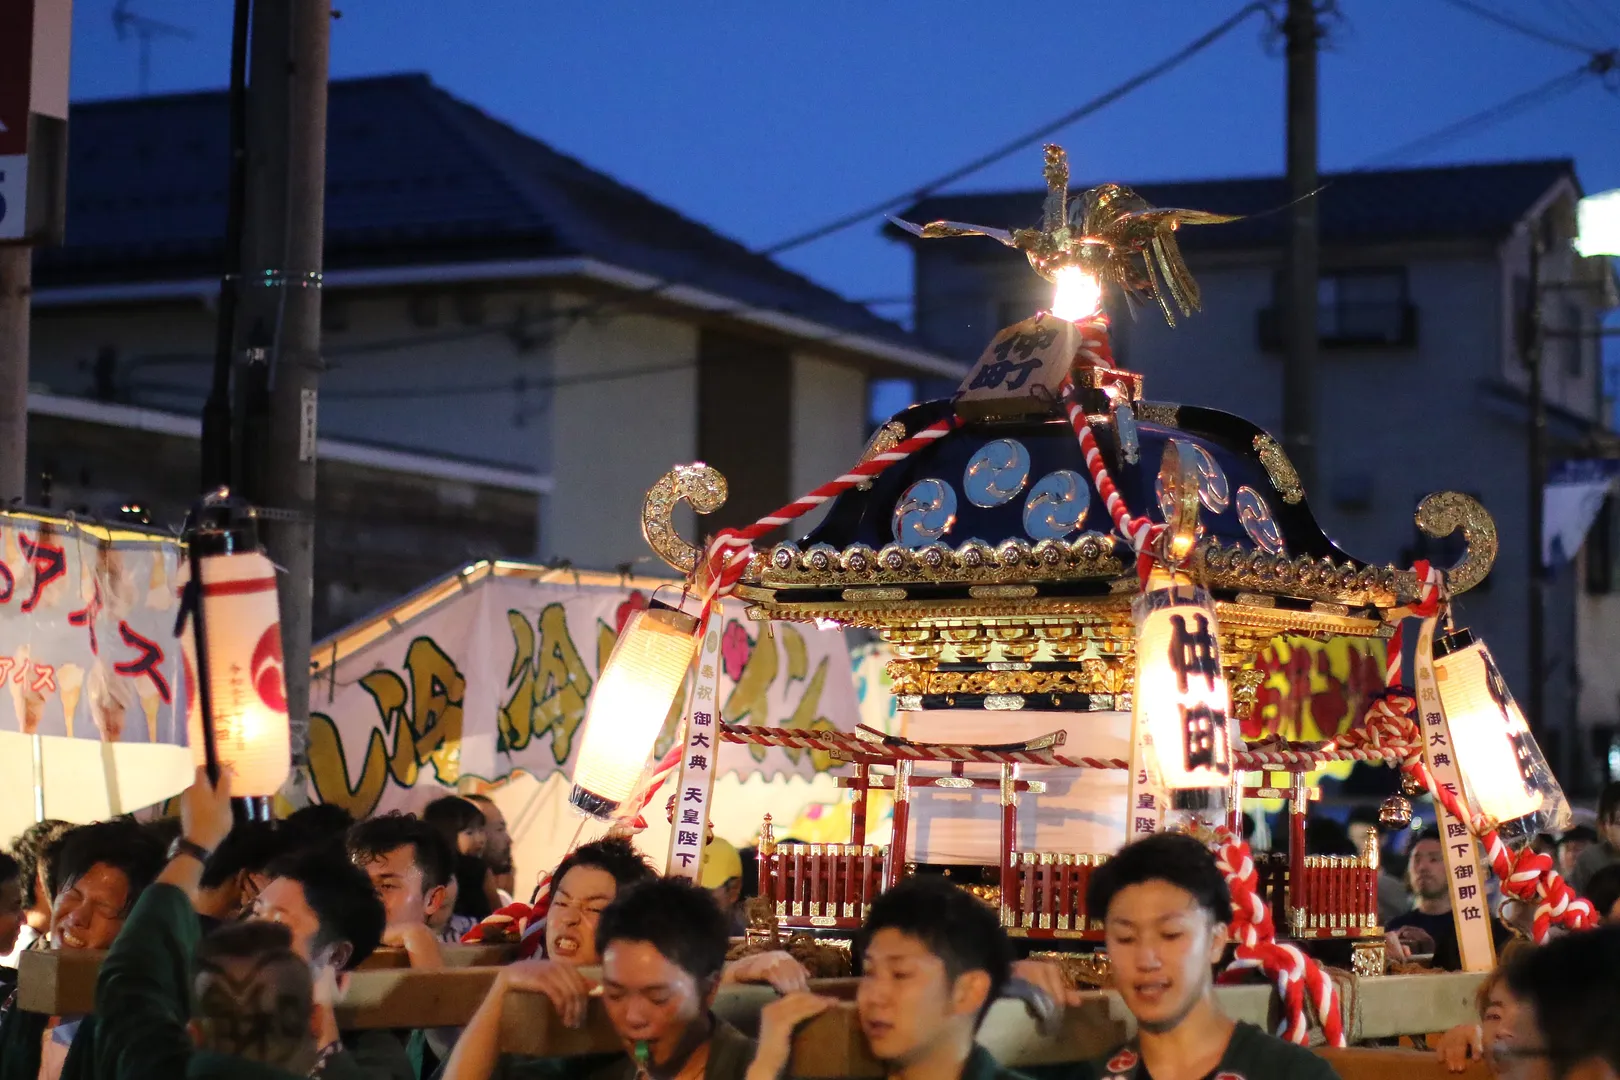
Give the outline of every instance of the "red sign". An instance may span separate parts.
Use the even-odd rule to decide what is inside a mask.
[[[35,0],[0,0],[0,156],[23,154],[27,152],[30,103]]]

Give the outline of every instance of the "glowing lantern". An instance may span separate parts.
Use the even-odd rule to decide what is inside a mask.
[[[189,572],[185,603],[193,631],[183,635],[188,691],[188,730],[195,763],[233,767],[233,796],[268,797],[279,792],[290,772],[290,737],[275,567],[258,547],[253,511],[221,490],[202,504],[189,537]]]
[[[1100,309],[1103,289],[1098,279],[1078,266],[1071,265],[1060,268],[1054,274],[1054,296],[1050,311],[1053,316],[1073,322],[1091,317]]]
[[[590,701],[570,802],[577,808],[594,817],[607,818],[632,794],[659,732],[668,714],[697,649],[696,618],[658,603],[632,614],[602,671]]]
[[[1433,648],[1435,675],[1465,793],[1472,808],[1500,825],[1529,818],[1510,832],[1534,834],[1549,829],[1559,831],[1568,826],[1570,812],[1564,797],[1488,649],[1465,628],[1436,639]]]
[[[1172,791],[1195,789],[1225,789],[1229,786],[1232,761],[1232,737],[1228,689],[1221,664],[1218,627],[1213,606],[1206,590],[1159,575],[1134,602],[1137,671],[1134,703],[1137,719],[1150,736],[1163,787]]]

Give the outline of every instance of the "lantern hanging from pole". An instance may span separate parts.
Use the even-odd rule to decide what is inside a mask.
[[[601,672],[589,704],[570,800],[575,807],[593,817],[607,819],[631,795],[697,650],[697,618],[655,601],[652,607],[633,613]]]
[[[1561,832],[1568,827],[1572,816],[1564,796],[1487,647],[1464,628],[1435,639],[1433,650],[1435,677],[1469,806],[1498,826],[1511,839],[1528,839],[1543,831]]]
[[[1138,721],[1150,736],[1162,784],[1168,790],[1225,789],[1230,785],[1233,740],[1228,689],[1221,663],[1218,625],[1212,601],[1205,589],[1156,573],[1148,588],[1132,603],[1136,629],[1136,681],[1134,701]]]
[[[189,740],[197,765],[232,767],[234,796],[268,797],[278,793],[288,778],[291,759],[288,708],[275,566],[259,548],[254,511],[222,489],[198,507],[188,539],[188,574],[181,618],[189,616],[190,632],[181,635],[187,674]]]

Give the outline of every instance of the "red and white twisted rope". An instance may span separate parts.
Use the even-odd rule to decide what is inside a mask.
[[[1532,933],[1535,942],[1543,943],[1554,924],[1575,930],[1597,925],[1597,912],[1557,874],[1551,859],[1526,847],[1517,852],[1509,848],[1495,829],[1473,812],[1460,796],[1440,786],[1424,762],[1414,700],[1406,694],[1388,694],[1373,705],[1363,726],[1371,742],[1383,737],[1408,749],[1402,760],[1403,771],[1424,787],[1433,799],[1477,835],[1485,847],[1487,858],[1505,893],[1534,907]],[[1418,602],[1401,615],[1427,618],[1436,615],[1443,600],[1443,574],[1423,560],[1413,566],[1423,583]],[[1394,687],[1404,669],[1402,624],[1398,622],[1388,645],[1387,682]]]
[[[721,724],[721,738],[728,742],[857,755],[891,757],[897,760],[987,764],[1021,764],[1100,769],[1128,769],[1128,762],[1121,759],[1060,755],[1050,751],[990,750],[965,746],[875,742],[846,732]]]
[[[1226,878],[1234,908],[1231,932],[1237,943],[1236,956],[1227,970],[1257,969],[1275,984],[1283,1006],[1283,1017],[1277,1035],[1300,1046],[1308,1043],[1307,997],[1318,1018],[1328,1045],[1341,1047],[1347,1044],[1335,983],[1318,962],[1304,954],[1298,947],[1277,942],[1272,914],[1260,894],[1260,880],[1247,843],[1223,829],[1218,832],[1215,854],[1217,864]]]
[[[1068,420],[1078,439],[1091,479],[1118,533],[1128,541],[1139,558],[1139,570],[1146,570],[1142,562],[1165,527],[1144,517],[1133,517],[1113,481],[1077,393],[1071,376],[1066,376],[1061,385],[1061,394]],[[1082,336],[1078,356],[1095,368],[1110,369],[1114,367],[1109,338],[1109,322],[1106,315],[1100,313],[1078,325]]]
[[[753,553],[752,543],[776,528],[788,524],[847,490],[875,476],[953,431],[964,422],[954,414],[926,427],[891,448],[855,465],[845,473],[742,529],[722,529],[710,542],[705,556],[704,577],[717,596],[729,595],[744,572]]]
[[[678,741],[654,766],[645,785],[637,794],[633,811],[634,817],[629,820],[627,827],[631,836],[647,829],[647,823],[643,815],[645,809],[668,778],[678,769],[685,746]]]

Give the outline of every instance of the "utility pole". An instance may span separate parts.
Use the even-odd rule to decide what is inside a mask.
[[[251,73],[247,102],[248,141],[246,200],[241,289],[235,346],[243,423],[238,459],[231,463],[240,491],[259,508],[268,555],[278,567],[283,652],[295,761],[303,758],[308,726],[308,667],[312,622],[316,463],[316,407],[320,369],[320,321],[330,0],[258,0],[252,8]]]
[[[1529,237],[1529,266],[1522,346],[1528,381],[1529,429],[1528,433],[1527,582],[1527,646],[1529,673],[1528,721],[1537,735],[1544,738],[1549,730],[1545,713],[1545,572],[1543,550],[1547,422],[1543,388],[1543,368],[1542,249],[1539,222],[1531,222]],[[1569,733],[1565,731],[1556,757],[1561,766],[1557,771],[1569,781],[1569,765],[1572,761]]]
[[[0,509],[26,497],[26,458],[28,423],[27,402],[29,377],[32,247],[26,244],[0,245]]]
[[[1316,441],[1316,379],[1318,332],[1319,227],[1316,193],[1318,183],[1318,49],[1321,32],[1314,0],[1288,0],[1284,24],[1286,44],[1287,168],[1290,197],[1289,236],[1284,265],[1284,302],[1285,352],[1283,368],[1283,442],[1307,492],[1314,491],[1317,478]]]
[[[205,494],[233,481],[232,379],[238,306],[242,285],[244,220],[246,212],[247,128],[247,69],[252,0],[234,0],[229,92],[229,163],[227,179],[227,204],[220,290],[216,310],[215,354],[209,394],[204,405],[201,426],[201,491]]]

